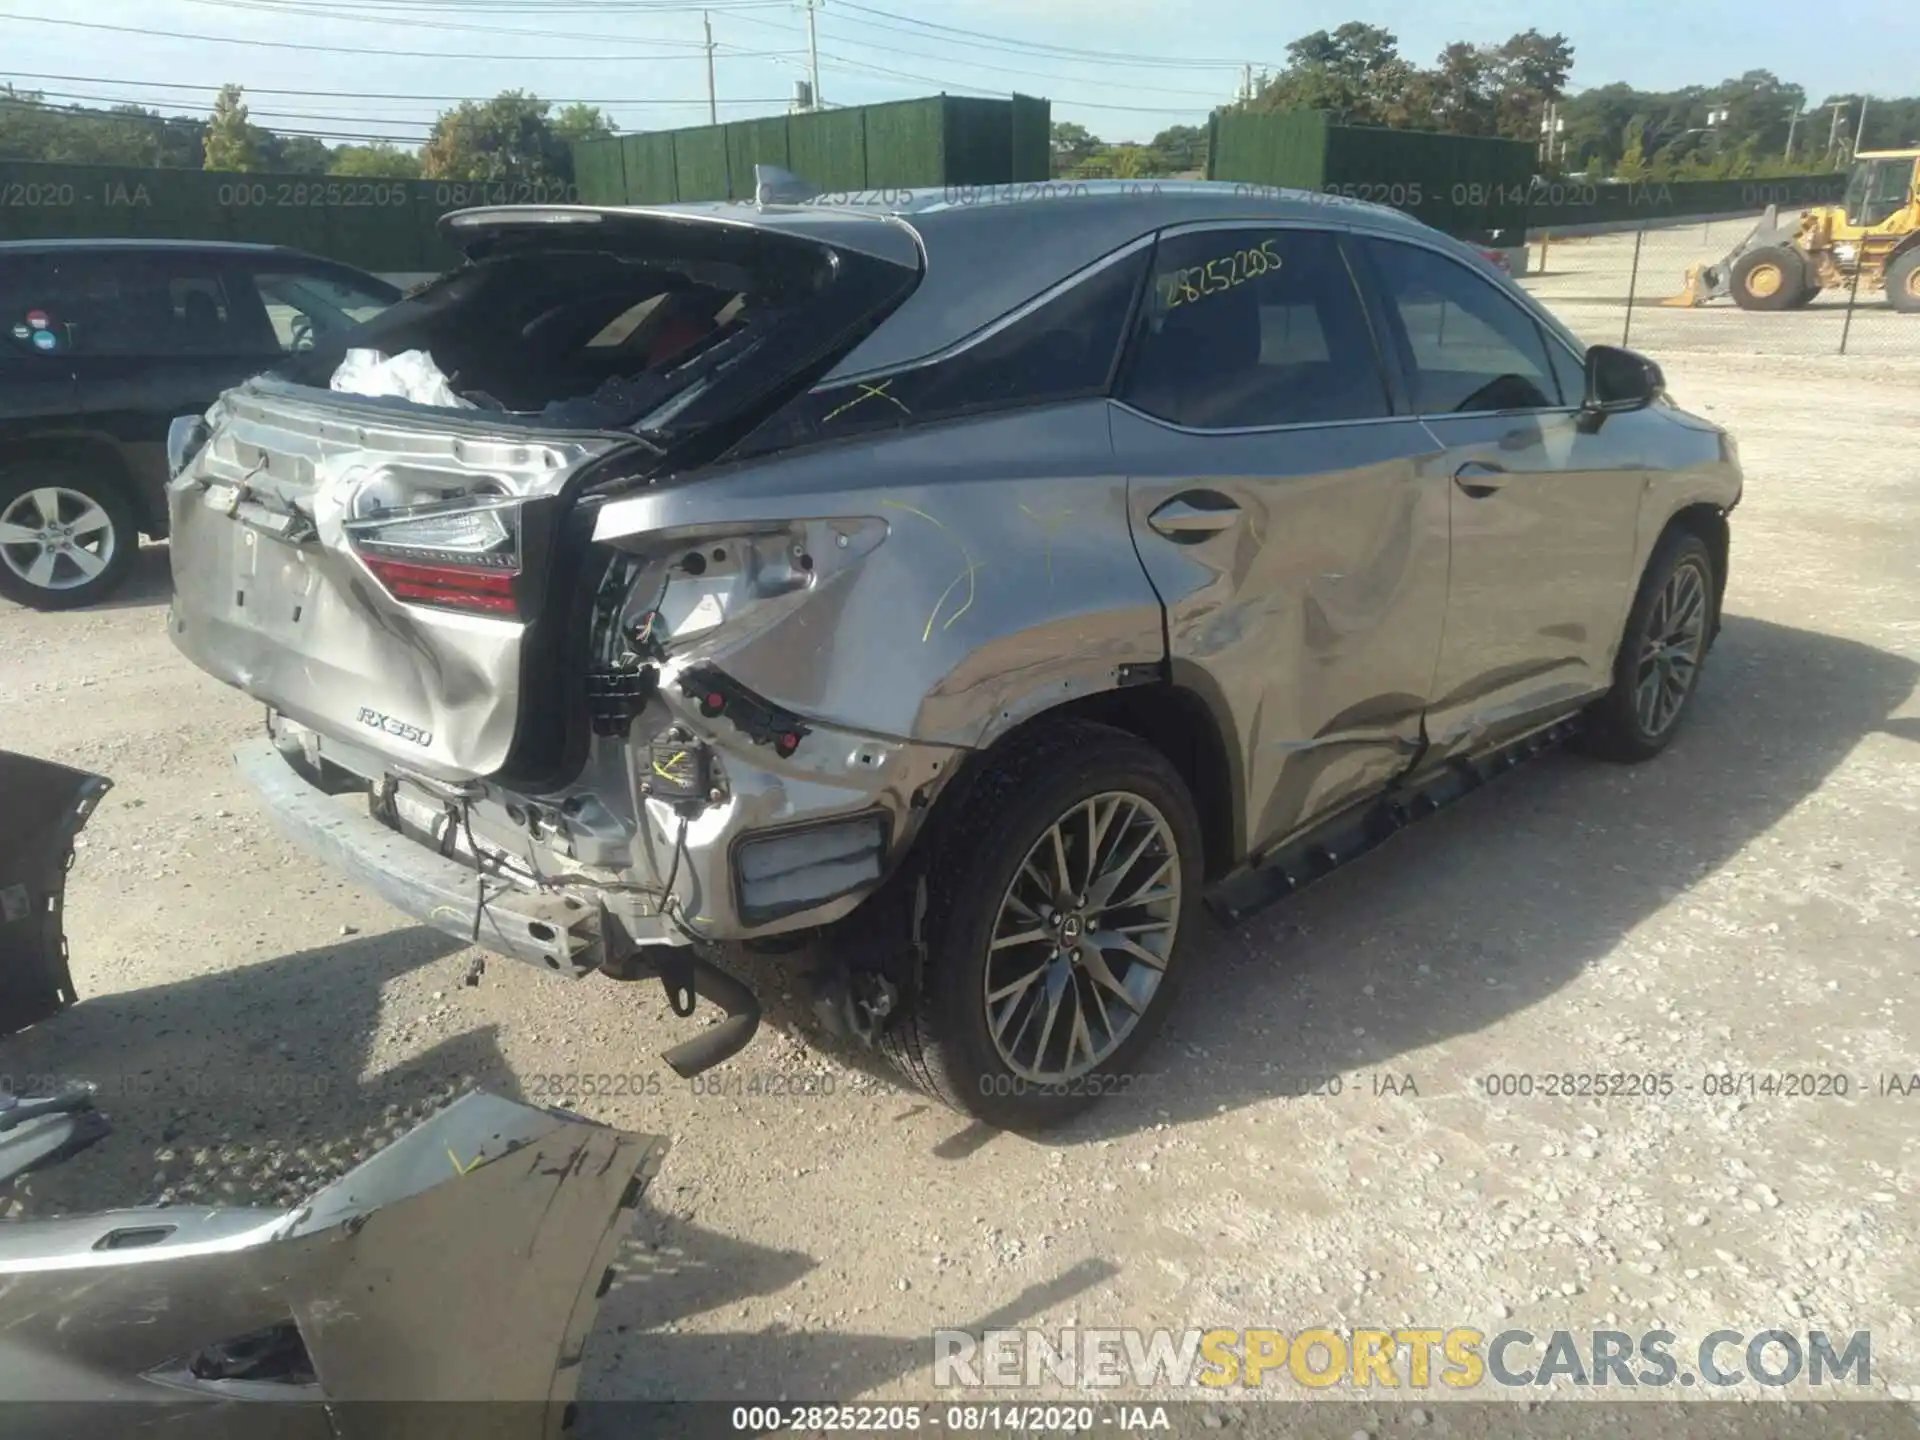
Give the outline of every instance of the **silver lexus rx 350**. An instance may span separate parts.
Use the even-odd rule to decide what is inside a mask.
[[[265,703],[267,734],[236,758],[283,830],[423,923],[566,975],[659,976],[681,1014],[703,997],[732,1013],[667,1058],[693,1074],[748,1042],[758,1006],[716,961],[733,941],[813,953],[822,1015],[887,1052],[914,1083],[994,1124],[1039,1126],[1122,1084],[1175,998],[1200,903],[1230,917],[1308,881],[1525,754],[1572,734],[1605,758],[1647,760],[1671,740],[1716,634],[1740,471],[1730,437],[1668,401],[1657,366],[1625,350],[1583,344],[1474,250],[1387,208],[1221,184],[1120,184],[671,207],[476,209],[442,222],[469,261],[336,344],[238,388],[174,434],[172,638],[199,666]],[[446,382],[430,403],[330,388],[346,344],[390,357],[423,351]]]

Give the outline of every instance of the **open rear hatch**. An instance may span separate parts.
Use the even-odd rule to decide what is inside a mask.
[[[469,262],[360,327],[227,394],[202,421],[177,423],[171,496],[174,643],[200,666],[304,726],[370,750],[414,773],[453,783],[490,775],[529,785],[562,779],[585,749],[586,672],[606,558],[589,543],[593,511],[608,494],[698,469],[831,367],[915,286],[920,253],[911,234],[884,217],[719,207],[646,210],[512,208],[452,214],[442,224]],[[398,356],[435,382],[377,396],[334,389],[350,349],[363,375],[370,360]]]

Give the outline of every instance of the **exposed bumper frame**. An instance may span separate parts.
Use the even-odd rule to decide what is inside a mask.
[[[412,838],[386,828],[369,814],[352,812],[301,773],[269,738],[238,745],[233,756],[243,779],[261,798],[273,823],[283,835],[412,918],[470,945],[576,977],[598,968],[605,957],[600,908],[572,895],[527,893],[432,851]]]

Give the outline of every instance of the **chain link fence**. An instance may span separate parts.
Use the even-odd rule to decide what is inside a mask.
[[[1530,237],[1527,273],[1521,283],[1589,343],[1618,343],[1652,354],[1692,352],[1798,355],[1835,354],[1920,358],[1920,314],[1896,311],[1883,290],[1858,281],[1850,287],[1822,290],[1803,306],[1770,311],[1741,309],[1729,296],[1689,308],[1669,303],[1684,294],[1691,266],[1721,264],[1762,218],[1756,215],[1687,222],[1650,224],[1613,233],[1563,236],[1536,229]]]

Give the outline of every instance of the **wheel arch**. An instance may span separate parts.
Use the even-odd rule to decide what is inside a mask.
[[[1201,823],[1204,874],[1210,883],[1234,868],[1244,851],[1244,810],[1239,763],[1228,733],[1219,720],[1220,709],[1197,688],[1174,679],[1156,678],[1070,698],[1031,714],[996,737],[990,745],[976,753],[968,769],[976,773],[989,768],[1006,748],[1025,743],[1039,730],[1071,720],[1104,725],[1136,737],[1159,752],[1180,775],[1194,801]]]
[[[1700,502],[1685,506],[1670,516],[1655,543],[1655,550],[1672,532],[1681,531],[1695,535],[1706,545],[1713,564],[1713,611],[1710,637],[1717,637],[1720,628],[1724,595],[1727,582],[1730,551],[1730,528],[1725,510],[1717,504]]]
[[[0,475],[50,461],[70,464],[86,469],[88,474],[116,487],[133,511],[142,533],[157,539],[166,536],[167,522],[163,497],[158,499],[137,481],[119,444],[95,431],[39,431],[6,438],[0,465]]]

